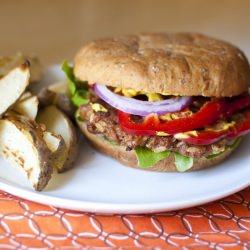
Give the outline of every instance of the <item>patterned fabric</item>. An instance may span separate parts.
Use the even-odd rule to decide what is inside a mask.
[[[215,249],[250,249],[250,188],[215,202],[193,208],[178,211],[161,213],[150,215],[99,215],[82,212],[74,212],[38,204],[26,200],[20,199],[0,190],[0,249],[92,249],[92,247],[106,247],[102,249],[111,249],[108,247],[121,247],[125,249],[133,249],[137,246],[143,249],[174,249],[178,248],[185,249],[206,249],[210,248]]]

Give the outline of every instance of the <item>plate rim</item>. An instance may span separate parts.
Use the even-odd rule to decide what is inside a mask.
[[[189,208],[212,202],[231,195],[240,191],[248,187],[250,183],[247,181],[241,184],[232,187],[225,192],[221,191],[213,195],[207,196],[203,198],[196,199],[191,202],[187,204],[186,200],[179,201],[174,203],[165,202],[143,203],[138,204],[124,203],[109,203],[101,202],[81,201],[72,199],[56,197],[50,196],[43,193],[38,192],[13,185],[0,181],[0,189],[4,191],[13,195],[32,202],[36,202],[40,204],[66,209],[75,211],[96,213],[105,214],[144,214],[157,213],[178,210]],[[42,201],[41,198],[47,199]],[[27,198],[31,197],[32,199]]]

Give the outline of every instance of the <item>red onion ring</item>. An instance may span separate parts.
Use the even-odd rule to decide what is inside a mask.
[[[155,113],[159,115],[163,115],[169,113],[177,112],[182,110],[187,107],[190,103],[193,97],[179,97],[171,98],[166,100],[153,102],[137,100],[133,98],[124,97],[114,93],[110,90],[104,85],[96,83],[94,86],[94,90],[97,95],[103,100],[113,107],[127,113],[135,115],[146,116],[150,114]]]

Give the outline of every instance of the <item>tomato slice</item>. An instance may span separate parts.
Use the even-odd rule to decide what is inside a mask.
[[[208,145],[218,141],[226,137],[229,133],[229,131],[216,132],[212,131],[196,131],[197,136],[195,136],[191,134],[186,138],[181,138],[177,136],[177,139],[180,140],[187,142],[188,144],[201,145]]]
[[[208,145],[218,141],[226,137],[232,139],[246,134],[250,132],[250,110],[245,113],[245,119],[241,122],[237,124],[232,128],[230,128],[227,130],[218,132],[214,131],[204,131],[206,130],[200,131],[195,131],[197,136],[193,135],[194,134],[189,133],[187,138],[181,138],[176,135],[178,139],[186,142],[190,144],[199,145]]]
[[[185,132],[199,128],[203,128],[214,123],[222,117],[229,116],[239,110],[250,106],[250,94],[242,97],[238,97],[231,100],[220,99],[216,101],[207,102],[202,106],[200,110],[191,116],[170,121],[161,121],[156,114],[152,114],[144,118],[140,123],[133,121],[131,115],[118,110],[118,114],[120,126],[126,133],[136,135],[157,135],[157,132],[164,132],[171,135],[176,135],[174,134]],[[177,138],[191,144],[200,145],[206,145],[211,144],[224,138],[235,138],[241,136],[250,132],[250,110],[245,112],[246,118],[241,122],[236,124],[234,127],[224,131],[208,131],[202,130],[196,131],[196,135],[189,133],[186,138]]]
[[[144,120],[140,123],[133,121],[131,115],[122,111],[118,110],[118,114],[120,126],[126,133],[136,135],[156,135],[158,131],[163,132],[168,134],[172,134],[189,131],[198,128],[202,128],[211,124],[215,122],[224,115],[225,111],[225,102],[223,98],[218,100],[205,103],[199,111],[189,117],[180,118],[175,120],[169,121],[161,121],[156,114],[152,114],[144,118]]]

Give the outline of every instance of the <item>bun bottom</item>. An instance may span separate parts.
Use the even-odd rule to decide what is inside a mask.
[[[125,150],[125,147],[117,145],[113,145],[106,140],[99,136],[95,134],[88,132],[87,128],[84,122],[77,121],[79,127],[95,149],[101,153],[109,156],[115,159],[125,166],[136,168],[143,170],[147,170],[163,172],[178,172],[175,165],[175,160],[173,154],[170,154],[169,157],[159,161],[158,163],[153,166],[145,168],[138,167],[138,161],[134,150],[128,151]],[[227,149],[226,152],[212,159],[208,159],[204,157],[200,158],[194,158],[194,163],[192,168],[187,171],[193,171],[202,169],[210,167],[215,165],[223,161],[226,157],[230,155],[234,149]]]

